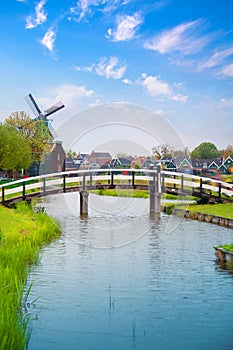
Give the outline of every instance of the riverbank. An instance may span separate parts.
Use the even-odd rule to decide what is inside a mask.
[[[179,205],[170,204],[163,206],[163,211],[168,214],[171,214],[190,219],[195,220],[206,222],[223,226],[230,228],[233,228],[233,204],[229,203],[230,204],[209,204],[199,205],[199,204]]]
[[[42,212],[36,213],[24,202],[18,204],[16,209],[11,209],[0,206],[0,350],[11,349],[23,350],[28,340],[26,331],[28,319],[27,315],[25,316],[22,311],[24,302],[26,305],[26,300],[23,300],[24,287],[26,283],[29,266],[38,262],[39,256],[39,249],[53,240],[60,236],[60,228],[58,223]]]

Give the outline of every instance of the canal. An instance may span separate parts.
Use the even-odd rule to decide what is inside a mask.
[[[59,219],[62,225],[62,236],[42,251],[40,263],[31,270],[28,281],[28,287],[32,281],[33,286],[27,302],[30,319],[28,329],[32,331],[29,350],[80,350],[122,350],[137,349],[141,350],[204,349],[233,349],[233,276],[216,262],[213,246],[219,244],[233,241],[233,230],[201,222],[173,218],[162,213],[160,221],[153,222],[148,219],[148,200],[105,197],[90,195],[90,212],[87,220],[78,217],[78,193],[47,197],[43,203],[48,213]]]

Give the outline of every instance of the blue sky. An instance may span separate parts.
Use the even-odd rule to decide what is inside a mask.
[[[58,127],[73,114],[93,106],[114,102],[122,102],[136,104],[155,111],[175,128],[181,137],[185,145],[192,149],[203,141],[210,141],[222,149],[233,142],[233,1],[229,0],[216,1],[210,0],[145,0],[141,1],[133,0],[35,0],[0,0],[0,63],[1,71],[0,90],[1,94],[0,117],[2,121],[13,111],[23,110],[33,116],[24,99],[25,94],[31,92],[43,110],[60,99],[65,103],[66,108],[54,115],[53,127]]]

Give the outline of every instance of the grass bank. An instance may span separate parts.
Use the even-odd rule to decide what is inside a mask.
[[[147,190],[127,189],[101,189],[97,190],[92,190],[88,192],[90,192],[98,195],[109,196],[127,197],[140,198],[148,198],[149,194]],[[161,199],[181,200],[195,200],[198,198],[191,196],[178,196],[171,194],[163,194]]]
[[[233,243],[229,244],[219,245],[218,247],[226,249],[228,251],[233,253]]]
[[[233,203],[222,204],[218,203],[220,204],[202,204],[204,205],[198,204],[190,204],[187,209],[187,206],[185,209],[190,211],[195,212],[206,214],[213,215],[229,219],[233,219]],[[184,207],[181,205],[179,205],[175,207],[178,208],[182,209]]]
[[[27,317],[24,317],[22,312],[23,296],[24,287],[26,282],[29,266],[38,262],[39,254],[39,249],[60,235],[60,229],[58,223],[51,219],[44,213],[36,213],[24,202],[18,204],[17,209],[10,209],[0,206],[0,350],[19,350],[24,349],[27,342],[27,335],[26,331],[27,323]]]

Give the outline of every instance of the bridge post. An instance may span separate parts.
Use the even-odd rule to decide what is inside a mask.
[[[2,205],[6,204],[5,203],[5,190],[3,185],[2,190]]]
[[[222,188],[221,183],[219,183],[218,186],[218,200],[222,199],[221,198],[221,186]]]
[[[63,175],[63,193],[66,193],[66,175]]]
[[[132,188],[135,189],[135,173],[136,172],[132,171]]]
[[[43,192],[45,195],[46,189],[46,178],[43,178]]]
[[[25,182],[22,183],[23,188],[22,193],[22,200],[25,200],[26,198],[26,193]]]
[[[83,190],[81,191],[80,192],[80,216],[88,216],[88,199],[89,193],[87,191]]]
[[[89,184],[91,190],[92,188],[92,179],[93,175],[94,174],[90,173],[89,178]]]
[[[114,172],[111,172],[111,179],[110,188],[114,188]]]
[[[160,217],[161,209],[161,170],[160,166],[157,166],[157,170],[156,175],[156,177],[154,172],[153,174],[153,180],[149,182],[150,202],[150,217],[153,221],[153,219],[157,219]]]
[[[181,175],[181,190],[183,193],[184,185],[184,175]]]
[[[203,181],[201,177],[200,182],[200,194],[202,194],[203,185]]]

